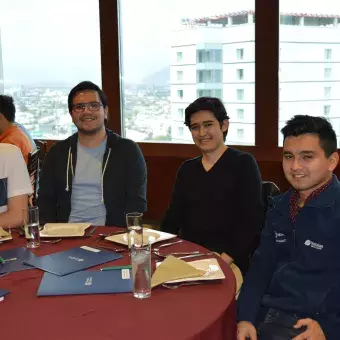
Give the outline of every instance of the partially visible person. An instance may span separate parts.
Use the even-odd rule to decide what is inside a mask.
[[[161,226],[162,231],[179,234],[185,239],[201,245],[220,254],[222,258],[229,264],[234,262],[241,270],[243,274],[247,271],[251,252],[257,246],[256,242],[263,223],[262,185],[260,173],[254,157],[248,153],[231,148],[225,145],[225,141],[229,126],[229,118],[223,104],[218,98],[208,97],[200,97],[185,109],[185,124],[189,127],[194,142],[201,152],[202,156],[184,162],[178,170],[170,203]]]
[[[32,146],[33,150],[36,150],[37,148],[37,146],[29,131],[25,128],[26,127],[18,122],[13,123],[17,126],[23,131],[30,141]]]
[[[290,119],[282,130],[284,139],[283,146],[283,168],[286,178],[292,187],[287,193],[273,198],[272,206],[267,215],[267,221],[261,237],[261,243],[253,258],[251,267],[243,285],[238,301],[238,340],[284,340],[288,339],[301,340],[340,340],[340,265],[338,260],[340,256],[340,183],[333,173],[339,161],[336,133],[325,118],[299,115]]]
[[[1,143],[0,146],[0,227],[13,227],[22,225],[23,219],[23,209],[27,208],[28,204],[28,195],[32,194],[32,187],[25,162],[19,148],[10,144]]]
[[[28,154],[35,150],[30,140],[27,136],[15,123],[15,113],[16,111],[13,99],[12,97],[5,95],[0,95],[0,143],[4,143],[16,145],[21,151],[26,163],[28,162]]]
[[[90,222],[95,225],[126,226],[125,217],[127,212],[146,212],[146,166],[144,158],[137,144],[116,134],[110,130],[105,128],[104,123],[108,113],[108,107],[106,97],[102,90],[92,82],[84,81],[75,86],[70,92],[68,98],[68,107],[73,121],[79,131],[65,140],[56,143],[50,150],[45,158],[41,176],[38,197],[38,203],[41,223],[52,222]]]

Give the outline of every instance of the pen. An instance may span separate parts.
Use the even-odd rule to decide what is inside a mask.
[[[0,264],[5,264],[6,262],[13,261],[17,260],[17,258],[3,259],[0,255]]]
[[[116,270],[123,269],[132,269],[132,266],[130,265],[126,265],[124,266],[120,266],[108,267],[102,268],[99,270],[104,271]]]

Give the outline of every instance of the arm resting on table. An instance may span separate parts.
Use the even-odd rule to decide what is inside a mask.
[[[13,227],[22,226],[23,224],[23,209],[27,209],[28,205],[28,195],[26,194],[22,194],[24,195],[20,195],[12,197],[8,199],[7,210],[6,212],[0,213],[0,225],[3,227]]]

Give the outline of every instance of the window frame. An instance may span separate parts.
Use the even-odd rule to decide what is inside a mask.
[[[258,161],[279,161],[282,157],[282,151],[278,144],[278,102],[279,98],[278,94],[279,38],[279,0],[255,0],[256,22],[255,27],[255,79],[256,83],[255,92],[255,146],[227,145],[252,153]],[[101,45],[102,81],[102,87],[108,98],[109,112],[108,127],[120,135],[123,128],[123,120],[121,116],[121,92],[119,60],[120,56],[119,25],[119,5],[118,0],[99,0]],[[194,144],[158,143],[153,142],[138,142],[145,157],[165,157],[188,158],[197,156],[200,152]],[[243,56],[245,59],[245,50]]]
[[[244,108],[236,108],[236,113],[237,121],[243,121],[244,119]]]
[[[238,68],[237,70],[236,68],[237,77],[237,81],[243,81],[244,79],[244,69],[242,68]]]
[[[324,78],[325,80],[329,80],[332,79],[332,67],[324,67]]]
[[[236,51],[236,60],[244,60],[244,48],[237,48]]]
[[[331,61],[332,59],[332,49],[330,48],[325,48],[324,51],[324,60],[327,61]]]
[[[183,74],[184,74],[183,70],[177,70],[176,75],[176,80],[182,82],[183,80]]]
[[[245,91],[243,88],[239,88],[241,89],[236,89],[236,100],[239,101],[244,101]]]

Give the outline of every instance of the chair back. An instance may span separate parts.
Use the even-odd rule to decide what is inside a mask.
[[[243,282],[243,277],[242,273],[239,268],[235,263],[231,263],[233,264],[230,264],[230,267],[233,272],[234,276],[235,276],[236,284],[235,298],[237,301]]]
[[[35,205],[35,204],[37,197],[38,182],[39,166],[39,149],[36,150],[28,154],[28,159],[27,168],[30,178],[32,184],[33,194],[30,196],[29,201],[31,205]]]
[[[45,141],[40,140],[36,140],[35,142],[39,151],[39,169],[43,169],[42,168],[46,154],[47,154],[47,142]]]
[[[264,206],[264,211],[265,217],[270,205],[270,198],[280,194],[280,190],[278,186],[274,183],[270,181],[263,181],[262,184],[262,195]]]
[[[270,206],[270,198],[280,194],[280,190],[278,186],[274,183],[270,181],[263,181],[262,184],[262,197],[264,208],[263,212],[264,214],[264,222],[262,226],[262,228],[264,228],[266,219],[267,212]],[[250,261],[260,242],[260,234],[255,240],[254,242],[253,249],[251,252],[250,257]]]

